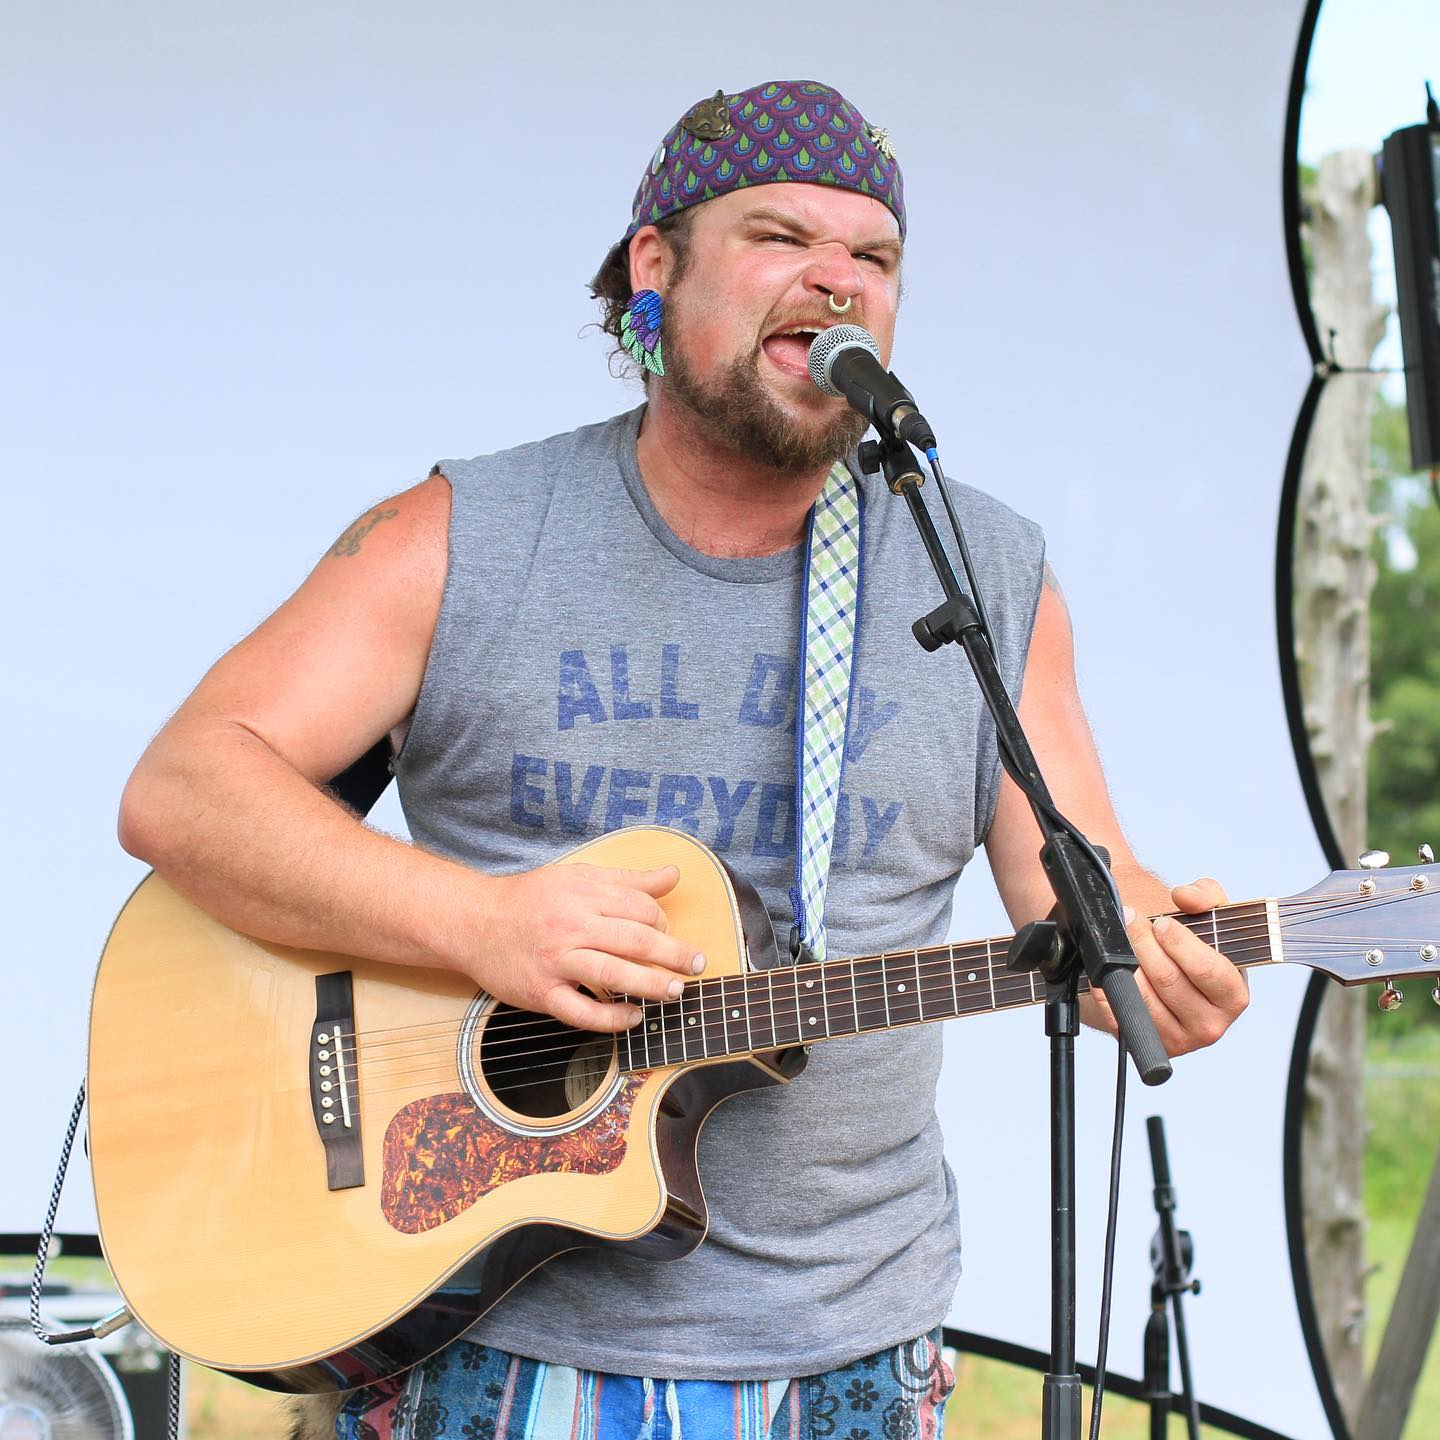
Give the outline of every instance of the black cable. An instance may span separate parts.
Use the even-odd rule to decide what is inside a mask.
[[[40,1236],[30,1285],[29,1308],[30,1325],[37,1339],[46,1346],[56,1346],[96,1339],[96,1327],[91,1326],[69,1331],[47,1331],[41,1315],[41,1301],[46,1266],[62,1191],[74,1142],[86,1099],[86,1083],[82,1080],[74,1103],[64,1139],[58,1170]],[[178,1440],[180,1401],[180,1358],[172,1352],[169,1356],[167,1382],[168,1440]]]
[[[1105,1384],[1113,1291],[1113,1282],[1124,1126],[1127,1054],[1123,1044],[1118,1042],[1115,1116],[1113,1126],[1109,1196],[1103,1270],[1102,1291],[1090,1431],[1090,1440],[1098,1440]]]
[[[1071,836],[1101,874],[1106,877],[1118,914],[1123,910],[1123,903],[1109,866],[1077,826],[1061,813],[1049,799],[1034,788],[1033,782],[997,727],[997,743],[1005,770],[1032,805],[1040,809],[1055,827]],[[948,485],[937,452],[927,451],[927,457],[941,495],[960,554],[985,641],[993,655],[994,647],[981,593],[962,528],[950,498]]]
[[[980,622],[982,633],[993,651],[994,647],[991,630],[982,595],[976,577],[968,547],[951,498],[947,479],[941,466],[937,451],[929,449],[926,453],[959,549],[964,569]]]
[[[167,1406],[168,1440],[178,1440],[180,1419],[181,1375],[181,1364],[179,1355],[171,1351],[167,1367]]]
[[[63,1186],[75,1138],[86,1097],[86,1086],[82,1079],[70,1117],[63,1144],[59,1166],[39,1240],[30,1288],[29,1307],[30,1326],[37,1339],[47,1346],[61,1345],[92,1339],[96,1336],[93,1326],[76,1330],[52,1332],[46,1329],[40,1313],[45,1270]]]

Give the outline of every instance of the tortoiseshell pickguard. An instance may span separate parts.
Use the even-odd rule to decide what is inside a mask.
[[[493,1122],[465,1093],[447,1093],[412,1102],[395,1115],[386,1132],[383,1149],[382,1212],[389,1225],[405,1234],[418,1234],[449,1221],[497,1186],[528,1175],[562,1173],[603,1174],[614,1170],[625,1157],[629,1121],[636,1094],[651,1072],[629,1074],[613,1102],[584,1126],[564,1134],[545,1137],[516,1135]]]

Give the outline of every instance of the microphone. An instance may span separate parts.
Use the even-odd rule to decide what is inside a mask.
[[[882,434],[894,435],[928,453],[938,447],[933,430],[918,409],[912,396],[895,376],[884,369],[875,337],[860,326],[845,324],[828,328],[818,333],[809,350],[809,369],[812,380],[825,394],[844,399]]]

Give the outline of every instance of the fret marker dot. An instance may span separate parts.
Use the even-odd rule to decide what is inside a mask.
[[[975,981],[977,977],[975,972],[970,972],[967,976],[967,980],[971,982]]]
[[[649,1030],[653,1032],[658,1029],[658,1023],[652,1021],[649,1026]]]
[[[897,986],[897,991],[902,992],[906,991],[906,987],[904,983],[899,983]]]
[[[731,1018],[739,1018],[741,1012],[737,1009],[733,1009],[731,1013]]]
[[[813,979],[807,979],[805,982],[805,987],[808,989],[813,988],[814,984],[815,983]]]
[[[812,1016],[808,1018],[808,1023],[812,1026],[816,1024],[816,1017]]]
[[[696,1017],[692,1016],[688,1018],[687,1023],[693,1026],[696,1022]]]

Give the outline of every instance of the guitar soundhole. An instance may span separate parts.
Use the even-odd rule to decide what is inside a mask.
[[[610,1036],[572,1029],[552,1017],[500,1004],[488,1015],[479,1040],[478,1070],[485,1085],[501,1105],[521,1116],[537,1120],[552,1119],[584,1108],[605,1086],[612,1073],[615,1058],[614,1043]]]

